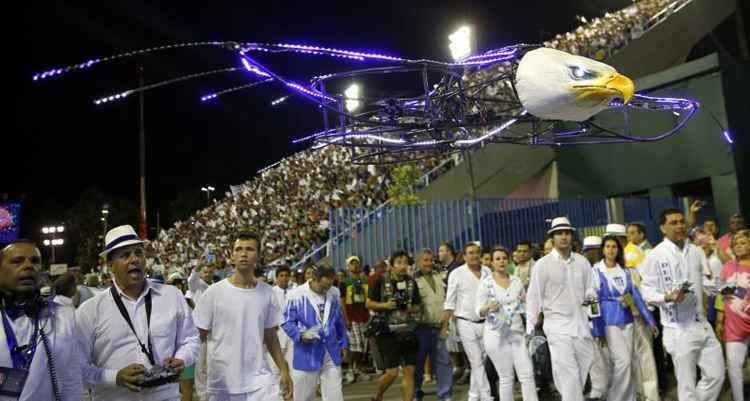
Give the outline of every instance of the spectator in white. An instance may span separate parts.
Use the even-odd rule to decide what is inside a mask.
[[[589,262],[589,263],[593,265],[601,261],[602,257],[601,247],[602,241],[601,237],[595,236],[588,236],[584,238],[582,246],[582,253],[586,258]]]
[[[633,356],[634,317],[630,309],[634,304],[648,324],[653,335],[658,335],[655,321],[646,306],[630,274],[624,269],[623,248],[620,241],[614,237],[604,236],[602,247],[603,259],[594,266],[598,291],[598,297],[601,309],[600,316],[593,319],[594,336],[600,339],[607,364],[603,369],[611,373],[607,397],[607,401],[635,401],[635,382],[632,377],[633,367],[631,363]]]
[[[194,305],[198,303],[202,295],[209,287],[213,283],[214,277],[214,265],[207,263],[196,269],[194,267],[189,274],[187,282],[188,290],[185,295],[187,299],[190,299]]]
[[[633,356],[632,360],[635,365],[635,379],[637,392],[648,401],[660,401],[657,369],[653,349],[654,334],[659,332],[653,330],[635,304],[631,303],[629,307],[634,317],[633,330]],[[615,238],[619,242],[626,259],[628,250],[637,257],[638,251],[632,247],[628,248],[631,238],[637,240],[642,236],[638,235],[628,234],[628,230],[625,225],[613,223],[606,226],[606,236]],[[637,249],[645,254],[645,249],[651,248],[644,233]],[[640,278],[634,276],[638,274],[637,270],[631,270],[630,273],[636,287],[640,287]],[[627,261],[625,261],[620,267],[627,267]]]
[[[647,401],[660,401],[659,386],[659,381],[653,343],[654,339],[653,333],[649,330],[639,310],[632,304],[630,308],[634,318],[633,335],[634,339],[633,352],[634,376],[636,383],[636,390]],[[624,249],[624,262],[636,287],[640,289],[641,281],[639,270],[647,254],[653,248],[646,238],[646,227],[639,223],[631,223],[626,226],[627,244]],[[653,306],[649,306],[650,312],[655,310]]]
[[[704,315],[703,306],[702,270],[705,257],[700,249],[687,241],[687,229],[683,213],[675,209],[667,209],[661,213],[660,229],[665,239],[649,253],[641,269],[642,278],[641,290],[647,302],[657,305],[660,309],[660,317],[663,328],[663,344],[667,352],[671,355],[675,370],[678,397],[679,401],[714,401],[718,398],[725,376],[724,362],[721,347]],[[696,386],[696,364],[701,370],[701,380]]]
[[[508,275],[507,270],[510,260],[510,253],[504,247],[495,247],[492,252],[492,264],[493,273],[483,278],[476,294],[476,302],[477,314],[486,320],[484,327],[484,343],[487,353],[495,366],[499,377],[499,401],[513,401],[514,368],[518,375],[524,401],[537,401],[537,395],[532,362],[526,347],[522,318],[525,290],[520,278]]]
[[[543,329],[547,337],[551,356],[554,382],[563,401],[582,401],[585,382],[591,366],[594,350],[594,346],[587,314],[583,304],[595,298],[594,277],[590,263],[583,256],[572,251],[571,246],[574,229],[566,217],[553,218],[548,234],[552,239],[553,249],[548,254],[537,261],[531,278],[527,296],[527,333],[532,334],[537,324],[543,324]]]
[[[527,288],[533,267],[534,261],[532,257],[532,250],[531,243],[525,239],[517,243],[515,249],[513,256],[514,256],[515,268],[513,272],[514,276],[520,279],[525,288]]]
[[[476,243],[470,242],[464,248],[464,259],[466,263],[457,268],[450,273],[448,281],[448,288],[444,307],[445,311],[444,320],[455,319],[458,332],[471,367],[471,375],[468,401],[491,401],[490,387],[485,371],[484,362],[486,355],[483,339],[483,335],[485,319],[480,318],[477,314],[476,303],[476,293],[482,279],[486,276],[491,274],[489,267],[480,265],[481,247]]]
[[[83,361],[83,379],[93,387],[93,401],[119,401],[131,400],[135,397],[131,392],[142,392],[137,398],[147,401],[176,400],[180,398],[179,385],[172,383],[150,387],[146,377],[147,373],[158,371],[160,366],[180,375],[185,366],[193,363],[199,351],[198,335],[188,306],[182,293],[173,286],[157,284],[145,278],[145,256],[143,243],[130,225],[112,228],[105,236],[105,249],[100,255],[106,258],[109,269],[115,275],[111,290],[100,292],[80,306],[76,313],[78,343]]]
[[[38,287],[40,283],[41,255],[37,246],[31,241],[19,239],[0,249],[0,301],[3,324],[0,330],[0,372],[4,378],[18,374],[26,379],[17,388],[8,380],[4,380],[2,401],[18,400],[23,401],[49,400],[78,401],[82,399],[80,357],[75,346],[74,331],[75,324],[74,309],[64,305],[54,298],[41,296]]]
[[[188,289],[185,295],[194,308],[199,303],[202,296],[213,282],[214,278],[214,265],[210,263],[206,263],[197,268],[192,268],[188,277],[187,283]],[[207,362],[206,349],[207,347],[205,342],[201,342],[199,355],[195,363],[194,372],[194,380],[195,390],[199,400],[205,400],[207,397]]]
[[[470,379],[470,369],[461,343],[456,328],[455,319],[449,320],[449,333],[445,343],[452,361],[453,371],[453,381],[457,384],[462,384],[467,383]],[[462,265],[463,261],[457,256],[454,247],[449,243],[444,243],[439,246],[438,254],[438,258],[441,265],[441,274],[447,287],[448,276],[454,269]]]
[[[444,320],[443,309],[446,296],[446,286],[439,274],[434,268],[433,252],[428,247],[420,251],[418,261],[418,270],[415,275],[415,280],[417,284],[422,301],[421,320],[417,328],[418,351],[415,372],[415,400],[422,400],[424,396],[422,386],[424,379],[423,373],[426,359],[429,355],[431,364],[437,375],[437,384],[436,395],[439,400],[450,400],[452,396],[452,371],[449,357],[445,342],[448,335],[448,320]]]
[[[283,265],[276,268],[275,273],[275,284],[272,288],[282,309],[286,306],[287,300],[294,288],[290,285],[291,275],[291,270],[289,266]],[[277,333],[282,353],[289,366],[292,364],[293,351],[294,343],[280,326]],[[278,375],[279,371],[272,359],[270,353],[266,352],[266,357],[271,368],[274,374]]]
[[[284,321],[282,328],[295,344],[293,363],[294,401],[315,401],[316,389],[320,381],[322,398],[327,401],[343,401],[341,364],[348,347],[347,331],[340,304],[339,291],[333,291],[332,285],[335,274],[333,268],[321,266],[314,270],[314,278],[290,294],[284,310]]]
[[[208,401],[258,401],[278,400],[281,395],[286,399],[291,399],[292,387],[288,366],[282,354],[276,330],[281,322],[281,308],[271,286],[256,280],[255,271],[258,260],[260,241],[258,236],[252,233],[239,233],[233,243],[231,261],[235,269],[231,276],[209,287],[200,299],[194,313],[201,340],[207,343],[207,383]],[[278,383],[264,356],[264,348],[269,351],[280,372],[280,378]],[[280,395],[279,382],[282,388]]]

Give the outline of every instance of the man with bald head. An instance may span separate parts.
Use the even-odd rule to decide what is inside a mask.
[[[0,249],[0,287],[3,324],[0,333],[0,374],[5,378],[0,385],[3,394],[0,399],[37,400],[82,400],[81,369],[74,338],[75,321],[74,310],[53,298],[42,296],[39,291],[41,262],[40,250],[32,241],[18,240]],[[54,383],[51,376],[57,378]]]

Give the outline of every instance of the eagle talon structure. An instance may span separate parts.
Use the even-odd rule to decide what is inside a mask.
[[[239,56],[241,69],[259,80],[246,84],[204,95],[200,99],[207,102],[230,93],[260,85],[280,85],[292,94],[298,95],[317,105],[323,116],[323,130],[294,140],[293,143],[311,143],[313,148],[340,146],[350,148],[352,161],[359,164],[398,163],[461,151],[487,143],[496,143],[535,146],[556,146],[659,141],[674,134],[687,124],[698,108],[697,102],[688,99],[655,97],[635,93],[633,82],[607,64],[538,45],[521,44],[493,50],[452,63],[430,60],[413,60],[382,54],[295,44],[271,44],[228,42],[195,42],[134,51],[36,74],[33,80],[41,80],[60,74],[88,68],[106,61],[169,49],[202,46],[220,47]],[[296,53],[334,57],[357,62],[373,62],[387,65],[351,70],[314,77],[304,86],[270,70],[249,55],[260,54]],[[188,75],[128,90],[96,100],[96,105],[122,99],[134,93],[209,75],[235,71],[240,68],[223,68]],[[379,96],[348,95],[328,90],[354,80],[368,82],[368,91]],[[665,122],[663,132],[645,134],[637,125],[653,126],[653,117],[641,121],[641,114],[659,115]],[[386,81],[383,87],[400,86],[395,89],[379,89],[373,81]],[[346,107],[352,101],[360,105],[356,113]]]

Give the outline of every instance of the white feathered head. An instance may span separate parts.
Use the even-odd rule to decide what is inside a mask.
[[[606,108],[612,99],[621,98],[626,103],[630,100],[634,92],[634,86],[632,80],[620,74],[611,66],[594,60],[549,48],[539,48],[526,53],[519,63],[516,74],[516,89],[521,103],[530,114],[543,119],[573,121],[584,121]]]

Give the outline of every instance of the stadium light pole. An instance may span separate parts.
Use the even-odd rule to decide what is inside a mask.
[[[211,186],[207,186],[205,187],[201,187],[201,191],[206,192],[207,200],[207,205],[210,205],[210,195],[215,189],[215,188]]]
[[[43,246],[50,248],[50,264],[55,263],[55,247],[64,245],[64,239],[59,237],[65,230],[64,225],[54,225],[52,226],[44,226],[41,231],[47,238],[43,240]]]
[[[449,42],[449,48],[454,61],[460,61],[469,56],[472,52],[472,31],[470,27],[466,25],[463,25],[450,35],[448,36]],[[469,180],[471,184],[471,192],[472,200],[476,200],[476,192],[474,176],[473,165],[471,158],[471,152],[468,150],[464,150],[463,154],[468,163]]]
[[[102,206],[101,214],[101,218],[103,229],[102,241],[106,247],[106,234],[108,226],[109,205],[105,203]]]

